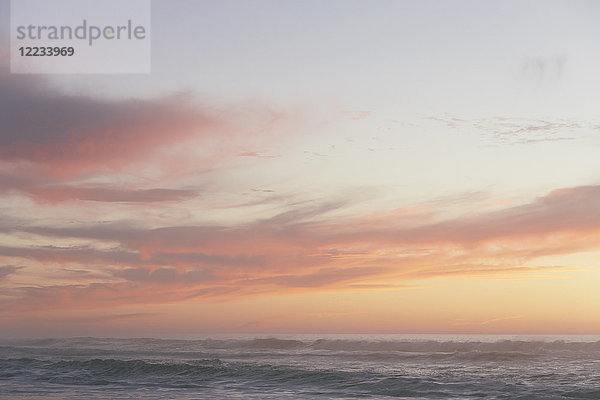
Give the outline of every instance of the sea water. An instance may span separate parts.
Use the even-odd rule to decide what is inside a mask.
[[[513,336],[353,335],[284,335],[232,336],[216,335],[190,340],[155,339],[148,338],[128,339],[93,338],[0,340],[0,399],[335,399],[600,399],[600,336]]]

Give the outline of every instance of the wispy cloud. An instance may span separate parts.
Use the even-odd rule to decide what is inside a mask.
[[[478,321],[472,321],[461,319],[455,320],[451,325],[458,326],[482,326],[510,320],[520,319],[524,318],[524,315],[516,315],[512,316],[506,316],[496,317]]]
[[[26,177],[10,176],[0,174],[0,193],[7,194],[13,192],[21,193],[30,197],[35,201],[41,203],[58,203],[71,200],[123,203],[145,203],[179,201],[197,196],[199,191],[191,189],[170,189],[164,188],[138,189],[113,185],[94,186],[82,185],[78,186],[72,185],[65,185],[58,183],[52,183],[47,180],[35,179],[27,179]]]
[[[394,285],[411,285],[418,280],[447,276],[482,276],[494,274],[534,274],[546,272],[546,268],[527,266],[529,261],[542,256],[563,254],[595,248],[600,244],[600,185],[558,189],[523,205],[436,222],[426,213],[420,222],[410,213],[373,214],[368,218],[329,219],[329,213],[347,207],[349,200],[297,205],[270,218],[239,226],[171,226],[149,229],[121,223],[67,227],[22,226],[4,227],[5,234],[27,233],[49,238],[86,240],[99,243],[112,243],[111,247],[71,246],[3,246],[0,251],[7,262],[18,264],[31,260],[84,270],[86,265],[103,265],[112,269],[111,282],[91,281],[87,284],[39,287],[24,287],[12,292],[12,298],[20,298],[21,307],[77,306],[82,307],[110,303],[173,302],[200,296],[222,297],[281,292],[307,292],[326,288],[334,290],[356,290],[385,282]]]
[[[4,266],[0,266],[0,283],[6,279],[9,275],[13,274],[24,267],[20,267],[9,265],[2,265]]]
[[[440,123],[449,128],[461,130],[470,129],[481,133],[495,144],[517,145],[570,140],[577,140],[597,130],[600,125],[596,122],[584,121],[569,119],[532,119],[501,117],[473,119],[464,119],[447,115],[426,117],[426,119]]]

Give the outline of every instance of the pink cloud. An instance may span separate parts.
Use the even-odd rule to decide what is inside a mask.
[[[0,72],[0,192],[23,193],[38,202],[55,203],[71,200],[144,203],[181,200],[196,195],[193,189],[175,187],[178,178],[204,171],[214,170],[214,167],[241,154],[252,154],[244,150],[264,140],[272,140],[275,132],[283,126],[292,130],[296,121],[288,114],[266,107],[233,106],[229,108],[217,108],[210,104],[200,102],[187,92],[153,99],[105,99],[62,92],[39,77],[26,77]],[[86,183],[101,175],[103,182],[121,173],[143,177],[149,169],[155,185],[146,182],[126,185]]]
[[[180,226],[146,229],[120,224],[110,224],[69,227],[21,227],[3,228],[6,234],[21,232],[53,238],[74,238],[119,244],[115,247],[103,250],[87,247],[0,247],[6,264],[20,264],[32,260],[85,270],[86,265],[110,266],[114,283],[91,282],[82,286],[48,289],[48,295],[42,288],[20,292],[16,296],[32,296],[50,302],[45,296],[59,296],[61,307],[67,307],[75,293],[100,293],[120,299],[123,303],[153,301],[177,301],[195,296],[238,296],[283,291],[314,291],[322,288],[351,290],[361,285],[379,284],[383,281],[400,283],[442,276],[467,275],[537,273],[548,269],[527,267],[527,262],[539,256],[565,254],[586,249],[593,249],[600,245],[600,186],[585,186],[557,190],[523,205],[439,222],[432,221],[429,210],[413,209],[409,212],[393,212],[391,217],[384,213],[371,215],[370,219],[330,220],[327,213],[347,206],[347,202],[331,202],[291,209],[273,217],[244,226]],[[45,306],[34,298],[27,301],[32,308]],[[421,224],[414,218],[423,214]],[[90,304],[100,303],[99,297]]]
[[[49,176],[63,177],[74,176],[87,172],[119,170],[157,155],[172,145],[194,137],[222,134],[224,122],[206,108],[195,104],[191,96],[182,94],[151,100],[107,100],[63,93],[50,87],[42,80],[0,74],[0,157],[5,161],[30,163]]]

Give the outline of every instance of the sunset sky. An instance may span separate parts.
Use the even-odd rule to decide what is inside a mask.
[[[0,0],[0,336],[167,336],[222,332],[539,333],[600,333],[600,2],[594,1],[190,1],[153,1],[152,6],[152,74],[132,75],[10,75],[8,65],[9,1]]]

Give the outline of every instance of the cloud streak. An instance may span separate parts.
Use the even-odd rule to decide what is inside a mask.
[[[8,278],[9,275],[13,274],[19,270],[23,268],[19,267],[10,265],[2,265],[4,266],[0,266],[0,283],[4,281]]]
[[[469,120],[445,115],[425,117],[428,120],[435,121],[451,129],[471,129],[482,134],[494,143],[510,145],[532,144],[548,142],[577,140],[598,129],[598,124],[570,119],[530,119],[501,117],[491,118],[484,118]]]
[[[103,295],[122,303],[170,302],[205,296],[220,297],[322,290],[356,290],[360,287],[397,287],[417,280],[447,276],[499,274],[527,274],[545,272],[545,267],[528,267],[527,262],[541,256],[563,254],[596,248],[600,243],[600,186],[583,186],[556,190],[525,204],[500,210],[441,221],[432,221],[428,213],[419,225],[413,214],[406,217],[400,212],[363,219],[330,220],[327,214],[345,207],[347,202],[328,202],[298,206],[275,216],[242,226],[174,226],[146,229],[120,223],[71,227],[16,226],[3,228],[5,234],[27,233],[51,239],[74,239],[113,244],[109,249],[81,246],[60,247],[56,246],[1,247],[0,252],[7,262],[15,264],[30,260],[85,270],[85,265],[103,265],[111,271],[111,283],[92,281],[87,284],[16,289],[11,293],[31,308],[69,305],[81,307],[101,304]]]

